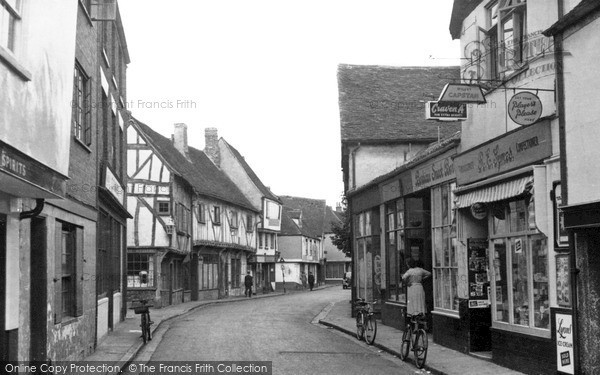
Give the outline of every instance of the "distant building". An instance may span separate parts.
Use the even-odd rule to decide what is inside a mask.
[[[243,157],[239,151],[222,138],[217,138],[217,130],[213,128],[207,128],[205,149],[208,155],[212,155],[216,165],[237,185],[254,207],[261,211],[261,217],[255,224],[258,231],[256,256],[250,258],[255,276],[254,280],[256,291],[272,291],[275,287],[275,264],[279,257],[278,240],[278,235],[281,229],[282,201],[274,194],[263,183]]]
[[[280,196],[283,204],[282,227],[280,237],[279,246],[281,257],[276,267],[276,277],[278,288],[282,288],[285,281],[286,289],[294,287],[298,288],[303,286],[303,280],[311,271],[318,283],[325,283],[325,243],[331,233],[331,225],[328,219],[339,220],[336,216],[332,214],[331,208],[327,206],[324,200],[287,196]]]

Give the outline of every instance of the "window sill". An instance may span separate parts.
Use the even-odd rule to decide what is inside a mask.
[[[458,311],[446,310],[434,310],[431,312],[433,315],[437,315],[451,318],[460,319],[460,317]]]
[[[64,327],[74,323],[78,321],[78,318],[76,317],[70,317],[70,316],[62,319],[60,323],[61,327]]]
[[[91,154],[92,152],[93,151],[89,148],[90,147],[84,144],[80,139],[73,135],[73,138],[76,142],[80,146],[86,151]]]
[[[20,64],[12,52],[5,48],[0,45],[0,60],[22,79],[22,80],[27,81],[31,81],[32,75],[24,66]]]
[[[534,328],[508,324],[510,323],[492,322],[492,329],[494,329],[513,333],[539,337],[542,338],[551,338],[551,334],[549,329]]]
[[[155,291],[156,289],[156,287],[138,287],[128,286],[127,288],[128,290],[143,291]]]

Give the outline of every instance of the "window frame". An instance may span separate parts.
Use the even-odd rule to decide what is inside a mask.
[[[79,62],[75,60],[73,86],[72,111],[72,132],[74,137],[80,142],[87,147],[92,146],[92,128],[91,105],[91,79]]]
[[[509,0],[500,0],[498,10],[498,22],[497,27],[498,31],[497,35],[498,49],[497,60],[499,72],[505,73],[520,69],[526,61],[523,51],[524,47],[524,43],[527,33],[527,4],[526,0],[521,1],[517,4],[506,5]],[[512,20],[512,26],[510,40],[507,40],[504,24]],[[513,53],[513,58],[509,58],[509,50]]]
[[[528,325],[515,323],[514,293],[515,283],[514,277],[513,250],[512,244],[514,240],[521,239],[521,246],[525,246],[522,251],[526,257],[527,285],[527,300],[528,306],[535,306],[535,285],[544,282],[536,282],[533,272],[535,260],[533,258],[533,250],[531,245],[536,238],[545,243],[546,288],[548,305],[550,305],[550,297],[549,293],[550,285],[550,278],[549,256],[550,248],[548,238],[541,232],[534,227],[530,221],[535,216],[532,196],[528,205],[524,197],[495,203],[499,205],[503,204],[505,221],[504,229],[496,234],[494,221],[496,208],[488,216],[489,247],[492,252],[489,261],[491,275],[490,280],[492,316],[492,327],[509,331],[535,335],[542,337],[550,337],[550,324],[548,319],[547,328],[536,327],[535,316],[532,320],[531,314],[536,312],[528,308]],[[508,323],[498,319],[497,291],[498,282],[506,282],[508,308],[507,306]],[[514,219],[509,210],[511,202],[517,202],[525,200],[525,216],[521,219],[524,223],[524,228],[514,227],[511,223]],[[504,245],[504,274],[500,275],[502,279],[498,280],[495,270],[496,262],[496,243]],[[502,267],[502,262],[500,258],[497,266]],[[502,272],[500,267],[498,274]],[[547,312],[549,317],[549,306]]]
[[[54,237],[55,241],[54,254],[55,258],[54,291],[54,324],[65,324],[83,315],[83,265],[84,243],[84,233],[83,228],[67,222],[56,220]]]
[[[169,216],[171,213],[171,204],[170,200],[157,200],[156,203],[156,212],[157,212],[159,216]],[[161,210],[161,204],[165,204],[167,205],[167,209],[163,210],[162,208]]]
[[[221,207],[217,205],[214,205],[212,211],[212,221],[213,225],[221,225]]]
[[[459,311],[458,291],[459,285],[459,267],[457,257],[457,209],[454,197],[454,192],[456,189],[456,182],[453,181],[435,186],[431,188],[431,199],[433,208],[440,207],[440,210],[432,210],[431,234],[432,242],[432,263],[433,285],[433,293],[434,311],[451,314],[458,315]],[[436,251],[438,246],[441,246],[440,251]],[[446,215],[444,216],[444,207],[446,207]],[[437,242],[438,237],[441,240],[439,245]],[[438,257],[441,258],[438,264]],[[448,306],[444,303],[448,301]],[[439,275],[442,275],[441,280]]]
[[[204,203],[202,203],[198,202],[196,208],[197,222],[203,224],[207,223],[206,222],[206,207]]]
[[[155,273],[155,254],[146,252],[128,252],[127,257],[127,288],[151,288],[155,289],[155,280],[156,282]],[[144,271],[147,271],[147,283],[141,283],[141,277],[139,273]],[[139,278],[136,283],[136,277]]]
[[[251,214],[246,214],[246,232],[253,232],[254,230],[254,224],[253,215]]]
[[[0,42],[4,37],[4,33],[6,38],[6,45],[0,43],[0,47],[15,54],[16,36],[19,23],[22,19],[22,0],[1,0],[0,5],[3,9],[3,12],[0,16],[1,18],[5,11],[8,16],[7,29],[8,30],[4,31],[4,25],[2,30],[0,30]]]

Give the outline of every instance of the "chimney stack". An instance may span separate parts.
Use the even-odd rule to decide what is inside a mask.
[[[220,152],[218,144],[218,129],[213,127],[205,129],[205,147],[204,151],[206,154],[213,162],[217,167],[220,167]]]
[[[188,153],[187,127],[186,123],[175,123],[174,128],[173,143],[176,149],[187,158],[189,154]]]

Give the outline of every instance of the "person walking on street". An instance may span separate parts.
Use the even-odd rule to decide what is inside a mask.
[[[245,279],[244,284],[245,282],[245,294],[249,299],[252,295],[253,277],[252,278],[251,273],[248,269]]]
[[[427,313],[424,287],[423,289],[422,281],[432,276],[432,274],[428,271],[422,268],[423,265],[421,261],[416,261],[411,258],[409,258],[406,263],[409,268],[402,277],[403,282],[408,285],[407,300],[407,315],[417,315],[421,313]]]
[[[312,291],[314,286],[315,278],[312,272],[309,272],[308,278],[308,282],[310,289],[310,291]]]

